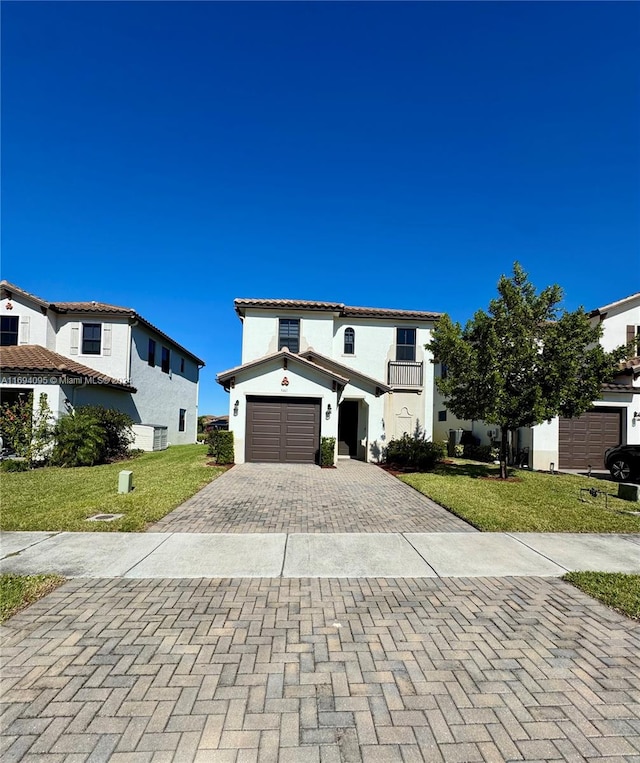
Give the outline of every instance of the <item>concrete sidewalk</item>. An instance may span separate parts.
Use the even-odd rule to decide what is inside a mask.
[[[144,578],[148,579],[257,577],[280,578],[351,578],[508,577],[512,576],[557,577],[572,569],[640,573],[640,536],[601,534],[481,533],[354,533],[310,534],[98,533],[5,532],[0,534],[0,572],[22,574],[57,573],[72,578]]]

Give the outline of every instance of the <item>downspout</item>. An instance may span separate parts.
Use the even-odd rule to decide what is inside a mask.
[[[201,369],[205,366],[198,364],[196,364],[198,375],[197,374],[196,391],[196,404],[195,409],[196,413],[195,420],[195,442],[198,443],[198,431],[199,409],[199,395],[200,373]]]
[[[134,386],[131,378],[132,358],[133,345],[132,338],[132,328],[138,325],[138,319],[136,318],[128,324],[128,342],[129,352],[127,358],[126,374],[126,378],[128,382],[131,386]]]

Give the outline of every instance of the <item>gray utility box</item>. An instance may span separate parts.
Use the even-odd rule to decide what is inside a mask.
[[[133,487],[133,471],[123,470],[119,472],[118,483],[118,493],[128,493],[132,491]]]
[[[626,484],[622,483],[618,485],[618,497],[627,501],[640,502],[640,485],[636,484]]]

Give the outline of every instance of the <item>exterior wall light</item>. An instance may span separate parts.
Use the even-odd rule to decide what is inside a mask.
[[[327,406],[326,413],[326,419],[329,420],[331,416],[332,410],[332,408],[330,402]]]
[[[238,415],[239,407],[239,400],[236,400],[234,406],[233,411],[233,415],[236,416]]]

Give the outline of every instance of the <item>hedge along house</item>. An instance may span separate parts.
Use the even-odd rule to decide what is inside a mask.
[[[6,281],[0,281],[0,365],[2,369],[0,398],[4,404],[21,399],[37,404],[41,394],[45,393],[55,418],[80,405],[100,405],[127,413],[134,421],[135,446],[147,450],[160,449],[170,444],[195,443],[197,431],[199,370],[205,363],[130,308],[95,302],[47,302]]]
[[[345,306],[341,303],[290,300],[236,299],[234,308],[243,324],[242,364],[219,374],[217,380],[230,393],[229,428],[234,434],[236,461],[318,463],[321,437],[334,437],[337,442],[337,456],[377,462],[388,440],[420,428],[430,436],[432,429],[433,399],[433,367],[431,355],[424,349],[440,313]]]

